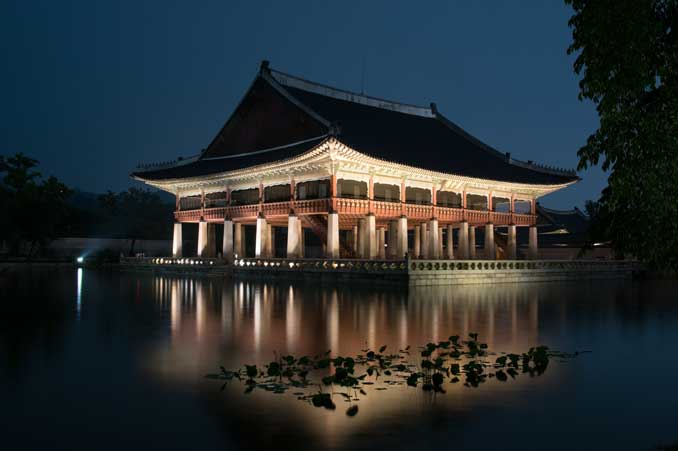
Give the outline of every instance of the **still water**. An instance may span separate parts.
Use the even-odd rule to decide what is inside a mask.
[[[66,449],[73,450],[141,448],[156,449],[410,449],[428,447],[475,450],[588,449],[641,450],[678,442],[678,301],[676,281],[624,281],[420,288],[249,282],[87,270],[33,269],[0,277],[0,450]],[[359,401],[359,415],[347,418],[341,403],[335,412],[317,409],[288,394],[279,395],[257,390],[247,396],[237,381],[220,391],[221,383],[202,377],[223,365],[228,368],[271,362],[274,352],[313,355],[331,349],[333,354],[352,355],[387,344],[392,350],[470,333],[477,332],[492,350],[521,352],[540,343],[562,351],[592,351],[567,362],[553,361],[542,377],[522,376],[506,383],[492,380],[475,389],[450,385],[446,394],[436,394],[405,386],[370,392]]]

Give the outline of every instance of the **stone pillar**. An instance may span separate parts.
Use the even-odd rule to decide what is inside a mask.
[[[429,258],[434,259],[439,259],[439,237],[438,235],[439,231],[438,224],[438,219],[431,219],[429,222],[429,226],[430,230],[429,235]]]
[[[508,226],[507,235],[507,246],[505,258],[511,260],[515,260],[517,257],[516,232],[516,226],[512,224]]]
[[[300,258],[300,254],[301,240],[299,232],[299,224],[298,226],[299,218],[295,215],[291,213],[288,217],[287,251],[287,258],[292,259]]]
[[[414,229],[414,241],[413,258],[420,258],[421,250],[421,244],[420,246],[421,237],[420,226],[415,226]]]
[[[353,231],[351,235],[351,242],[353,250],[353,253],[355,253],[356,257],[360,257],[360,249],[358,246],[358,226],[353,226]]]
[[[458,258],[465,260],[469,258],[469,227],[467,221],[461,221],[459,229],[459,233],[458,240],[459,238],[458,249]]]
[[[182,224],[179,222],[174,223],[173,234],[172,253],[172,257],[179,258],[177,257],[182,257]]]
[[[439,242],[438,249],[438,254],[439,258],[443,259],[444,257],[444,244],[443,239],[444,231],[444,227],[439,227],[438,236],[438,244]]]
[[[339,217],[338,213],[334,212],[335,213],[329,213],[327,217],[327,234],[326,257],[332,259],[336,259],[340,258],[339,237]]]
[[[222,256],[224,260],[227,264],[232,264],[234,260],[234,253],[233,230],[233,223],[231,219],[225,219],[224,222],[223,243],[222,250]]]
[[[275,258],[275,228],[271,225],[267,223],[267,236],[266,240],[267,256],[269,258]]]
[[[533,260],[538,259],[538,238],[537,227],[533,225],[529,227],[528,259]]]
[[[394,220],[389,222],[388,233],[388,259],[395,259],[397,256],[397,225],[398,221]]]
[[[475,259],[476,257],[476,227],[474,226],[470,226],[469,228],[468,239],[468,258],[471,259]]]
[[[404,259],[408,251],[408,232],[407,217],[403,215],[399,218],[397,222],[396,239],[396,258],[400,259]]]
[[[198,233],[197,256],[200,257],[206,257],[207,252],[208,240],[208,226],[207,222],[201,220],[198,225]]]
[[[216,224],[212,223],[207,223],[207,245],[205,255],[208,258],[212,258],[216,257]]]
[[[377,231],[377,246],[378,250],[377,254],[379,259],[386,259],[386,248],[385,244],[386,238],[386,229],[380,227]],[[389,243],[391,241],[389,238]],[[390,248],[389,253],[390,255]]]
[[[420,234],[421,238],[420,249],[420,258],[425,259],[429,258],[429,240],[427,228],[427,223],[422,223],[420,227]]]
[[[446,241],[447,251],[446,258],[451,260],[454,259],[454,251],[453,247],[454,243],[453,236],[453,227],[451,224],[447,226],[447,234]]]
[[[363,259],[368,258],[368,253],[367,230],[367,218],[359,218],[359,238],[358,243],[359,241],[358,247],[359,251],[358,254],[359,258]]]
[[[299,250],[300,254],[300,258],[304,258],[305,256],[305,230],[302,223],[300,217],[298,221],[297,221],[299,233],[300,242],[300,246]]]
[[[485,226],[485,232],[484,255],[485,259],[490,260],[494,260],[495,258],[494,228],[494,225],[491,223],[487,223]]]
[[[367,231],[368,253],[368,258],[372,260],[376,258],[377,254],[376,231],[376,218],[374,214],[371,213],[366,216],[367,222]]]
[[[239,223],[234,223],[234,254],[241,258],[245,257],[244,246],[244,242],[243,225]]]
[[[266,238],[268,230],[266,220],[263,216],[259,216],[256,221],[255,254],[255,258],[261,258],[265,257],[266,247]]]

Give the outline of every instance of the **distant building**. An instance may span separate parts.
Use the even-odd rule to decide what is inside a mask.
[[[538,246],[536,200],[544,195],[566,187],[579,180],[576,173],[520,161],[483,143],[444,117],[432,103],[429,107],[408,105],[333,88],[272,70],[266,60],[239,105],[206,149],[195,157],[163,165],[147,166],[132,174],[134,178],[176,195],[176,205],[173,253],[182,255],[182,223],[198,223],[198,256],[212,256],[221,251],[227,261],[252,249],[252,256],[300,258],[306,254],[305,241],[318,236],[326,258],[400,259],[404,257],[435,259],[444,258],[518,258],[517,229],[524,229],[528,243],[526,258],[537,258]],[[476,228],[482,228],[483,249],[476,255]],[[224,225],[222,243],[216,244],[217,225]],[[505,239],[495,243],[495,230],[503,231]],[[255,245],[244,243],[247,235]],[[246,235],[245,226],[253,226]]]

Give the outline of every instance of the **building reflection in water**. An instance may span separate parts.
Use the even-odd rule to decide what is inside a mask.
[[[247,364],[262,365],[271,361],[275,355],[318,355],[330,349],[333,356],[359,354],[367,347],[375,349],[387,344],[389,351],[422,345],[430,341],[441,341],[454,334],[464,337],[475,331],[495,351],[520,352],[541,342],[539,322],[543,316],[541,310],[546,309],[552,324],[554,314],[560,318],[567,315],[567,309],[558,304],[552,308],[539,300],[550,298],[548,288],[536,288],[523,285],[440,287],[381,287],[377,292],[370,286],[321,286],[306,284],[252,282],[202,278],[191,279],[156,275],[142,290],[154,299],[160,317],[167,322],[168,339],[161,338],[143,355],[150,377],[177,388],[192,387],[206,374],[219,367],[234,368]],[[388,411],[395,412],[426,407],[432,400],[422,398],[420,391],[387,390],[361,399],[361,414],[349,424],[344,424],[342,415],[329,416],[322,422],[315,421],[317,412],[290,396],[286,398],[282,417],[293,416],[323,434],[323,440],[336,440]],[[454,399],[454,409],[469,409],[469,403],[477,397],[507,395],[500,384],[489,384],[480,391],[465,391],[435,402],[446,403]],[[234,389],[226,404],[252,415],[273,408],[257,397],[243,399],[240,389]],[[216,409],[225,401],[206,391],[205,398]],[[418,359],[416,350],[411,360],[415,363]]]
[[[177,343],[203,343],[208,347],[221,347],[261,362],[269,360],[273,352],[313,354],[331,350],[333,354],[357,353],[366,347],[375,349],[383,345],[401,348],[443,340],[454,333],[465,337],[476,331],[493,350],[521,350],[539,343],[539,292],[516,284],[499,287],[477,286],[455,287],[421,287],[393,289],[388,288],[377,293],[361,287],[317,287],[308,285],[278,284],[239,281],[235,282],[207,279],[188,279],[157,276],[152,283],[153,296],[167,318],[173,341]],[[78,312],[81,304],[82,275],[78,272]]]

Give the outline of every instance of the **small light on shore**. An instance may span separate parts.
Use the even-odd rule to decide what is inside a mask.
[[[80,264],[84,262],[84,257],[80,256],[76,258],[76,261],[79,265]]]

